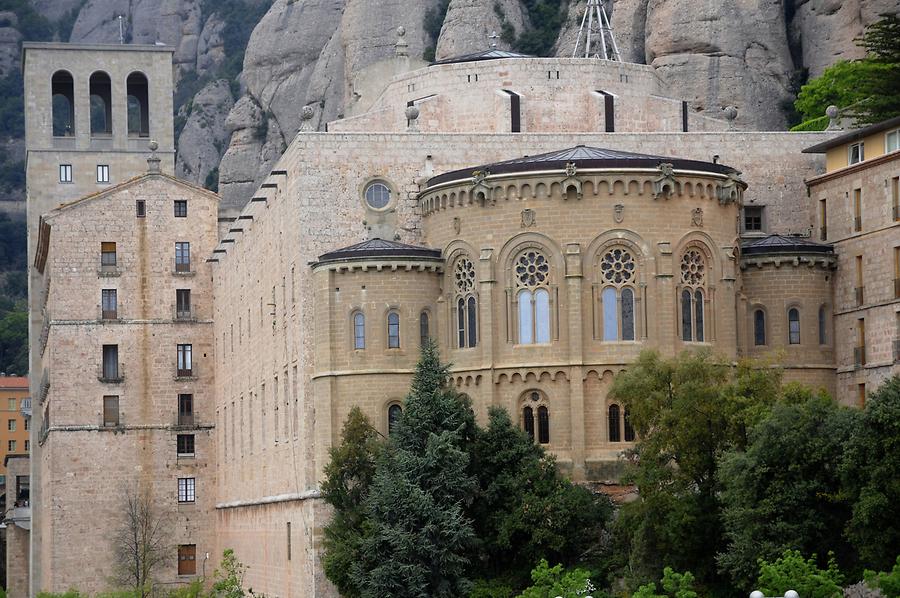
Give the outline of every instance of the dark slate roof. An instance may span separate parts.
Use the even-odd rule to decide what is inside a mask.
[[[390,241],[376,238],[332,251],[319,256],[318,263],[372,259],[394,259],[441,260],[441,250]]]
[[[846,144],[851,143],[887,129],[900,126],[900,115],[887,120],[848,132],[802,150],[802,153],[824,153],[831,148]]]
[[[655,168],[661,163],[671,163],[676,169],[687,170],[696,170],[722,174],[737,173],[738,171],[726,165],[702,161],[636,153],[579,145],[571,148],[474,167],[449,172],[432,178],[428,181],[428,186],[471,177],[473,171],[486,171],[490,174],[497,174],[543,170],[564,170],[567,164],[574,162],[577,168]]]
[[[834,249],[832,244],[819,243],[804,237],[780,235],[770,235],[759,239],[743,243],[741,249],[743,255],[810,253],[820,253],[824,254],[833,253]]]
[[[437,65],[458,63],[511,58],[533,58],[533,56],[519,53],[494,49],[458,56],[448,58],[438,61],[432,63],[432,65]]]

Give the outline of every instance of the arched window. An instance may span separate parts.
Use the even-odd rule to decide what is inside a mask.
[[[430,337],[429,327],[429,317],[427,311],[421,311],[419,320],[420,328],[420,345],[424,347],[427,344]]]
[[[103,72],[96,72],[89,78],[90,113],[91,134],[95,136],[105,136],[112,134],[112,113],[111,90],[111,81],[109,75]]]
[[[624,440],[627,442],[633,442],[635,439],[635,433],[632,425],[630,419],[630,414],[627,408],[623,411],[624,433]]]
[[[127,95],[127,127],[129,136],[149,137],[149,88],[146,76],[138,72],[129,74],[126,81]]]
[[[630,251],[622,248],[616,248],[606,252],[600,262],[600,272],[602,284],[606,285],[601,293],[602,327],[602,340],[607,341],[635,341],[635,297],[633,286],[635,279],[635,260]]]
[[[549,412],[547,407],[542,405],[538,407],[538,440],[539,444],[549,444],[550,440],[549,429]]]
[[[523,405],[522,410],[522,415],[523,419],[522,424],[524,430],[532,440],[536,440],[541,444],[549,444],[550,440],[549,408],[545,397],[541,392],[533,390],[523,394],[521,401]]]
[[[754,344],[758,346],[764,345],[766,344],[765,313],[761,308],[754,311],[753,321],[754,329]]]
[[[393,404],[388,407],[388,434],[393,435],[396,431],[402,416],[402,407],[398,404]]]
[[[621,442],[620,429],[620,413],[618,405],[612,404],[608,410],[608,436],[610,442]]]
[[[827,344],[827,329],[826,331],[827,319],[826,308],[823,304],[818,311],[818,326],[819,344],[823,345]]]
[[[545,256],[538,249],[528,249],[519,256],[515,264],[515,273],[517,286],[521,289],[517,292],[518,314],[518,344],[536,344],[549,343],[551,339],[550,305],[549,280],[550,268],[549,263]]]
[[[685,251],[681,261],[681,320],[682,340],[686,342],[703,342],[705,338],[705,294],[707,265],[706,259],[700,249],[692,248]]]
[[[789,344],[800,344],[800,323],[799,310],[796,308],[792,308],[788,310],[789,336]]]
[[[523,426],[526,433],[534,441],[534,414],[533,409],[529,406],[525,406],[523,409]]]
[[[477,301],[475,295],[475,288],[476,278],[474,264],[465,256],[458,258],[453,269],[456,300],[455,314],[457,331],[457,344],[459,348],[473,347],[477,346]]]
[[[400,320],[398,312],[390,312],[387,317],[388,337],[388,348],[400,348]]]
[[[353,317],[353,325],[354,349],[359,350],[365,349],[365,318],[363,312],[356,312]]]
[[[74,92],[74,81],[72,75],[65,71],[58,71],[52,76],[51,83],[52,105],[52,136],[57,137],[67,137],[75,135]]]

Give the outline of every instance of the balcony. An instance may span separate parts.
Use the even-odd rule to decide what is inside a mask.
[[[178,321],[193,321],[196,319],[190,309],[184,310],[176,310],[175,311],[176,317],[174,318]]]
[[[20,411],[23,417],[29,418],[32,417],[32,403],[30,397],[26,397],[21,400],[20,405]]]
[[[859,346],[854,348],[854,361],[855,367],[860,368],[866,364],[866,346]]]
[[[101,367],[98,376],[98,381],[105,383],[116,384],[124,382],[125,377],[123,367],[120,362],[116,367],[105,368]]]
[[[102,264],[98,272],[98,277],[103,278],[117,277],[121,276],[121,271],[116,264]]]
[[[191,412],[187,413],[178,413],[176,420],[176,426],[190,427],[195,425],[195,418],[194,413]]]
[[[861,307],[864,303],[864,286],[854,287],[856,305]]]
[[[862,226],[861,217],[857,216],[858,217],[854,217],[854,227],[853,231],[856,232],[861,232],[862,230]]]
[[[196,369],[192,368],[177,368],[175,375],[175,380],[192,380],[196,379],[197,375]]]
[[[42,404],[47,397],[50,389],[49,370],[44,369],[42,374],[41,383],[39,391],[39,402]]]

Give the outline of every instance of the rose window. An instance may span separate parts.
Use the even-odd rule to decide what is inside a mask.
[[[691,249],[684,254],[681,265],[682,283],[693,286],[699,286],[703,284],[705,280],[705,261],[701,253],[697,250]]]
[[[634,275],[635,266],[635,262],[632,256],[628,251],[621,249],[613,249],[605,254],[601,261],[600,267],[604,281],[615,284],[619,284],[631,281]]]
[[[455,282],[458,293],[463,295],[470,292],[474,289],[475,281],[475,271],[474,266],[470,260],[466,258],[461,258],[456,262],[455,271]]]
[[[534,287],[542,285],[546,283],[549,275],[549,264],[545,256],[537,250],[529,250],[520,255],[515,265],[516,278],[519,286],[528,287]]]

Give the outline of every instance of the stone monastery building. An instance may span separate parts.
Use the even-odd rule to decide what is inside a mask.
[[[616,480],[619,454],[635,440],[625,409],[607,397],[613,377],[647,348],[668,355],[705,346],[727,358],[766,357],[785,368],[785,378],[824,388],[841,402],[858,405],[887,376],[900,370],[900,215],[898,195],[900,120],[844,134],[735,131],[733,108],[715,120],[668,96],[650,66],[594,59],[536,58],[492,51],[429,65],[408,58],[401,35],[396,56],[360,75],[347,116],[320,132],[307,130],[317,106],[296,106],[304,124],[269,176],[243,205],[223,205],[217,195],[174,178],[171,47],[24,44],[27,120],[32,392],[33,396],[30,585],[9,588],[11,598],[73,587],[92,593],[109,587],[126,496],[148,496],[166,519],[165,542],[171,551],[159,581],[175,585],[212,572],[223,549],[231,547],[248,567],[246,585],[273,598],[335,596],[320,567],[322,529],[330,516],[317,491],[324,465],[349,410],[358,404],[385,435],[398,415],[423,338],[436,338],[458,389],[468,395],[481,419],[492,404],[505,407],[574,480]]]

